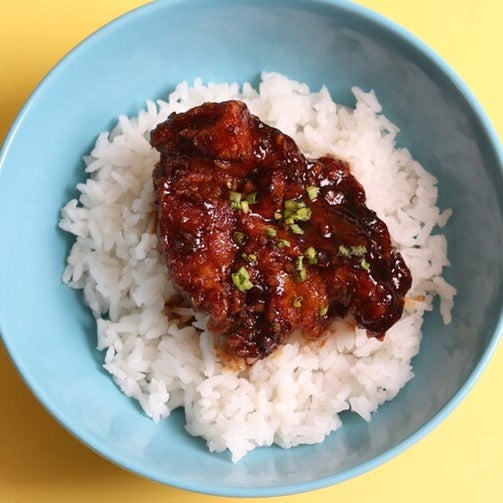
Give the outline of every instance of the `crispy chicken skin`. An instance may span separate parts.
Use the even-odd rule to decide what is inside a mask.
[[[334,315],[348,317],[371,336],[380,338],[402,315],[405,295],[411,284],[410,273],[400,254],[392,248],[387,227],[365,204],[365,193],[346,162],[329,157],[311,160],[305,158],[292,139],[250,114],[246,105],[237,100],[221,103],[206,103],[185,113],[172,114],[151,133],[151,144],[162,154],[153,175],[157,206],[159,248],[174,282],[195,308],[210,315],[209,329],[222,336],[222,344],[229,354],[247,358],[263,358],[275,350],[294,330],[300,329],[307,338],[318,338]]]

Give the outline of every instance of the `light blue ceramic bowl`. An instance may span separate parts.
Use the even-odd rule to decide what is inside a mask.
[[[362,473],[398,454],[438,424],[459,402],[478,377],[495,346],[501,327],[502,285],[502,152],[490,123],[464,84],[434,53],[399,27],[364,9],[343,1],[241,0],[158,1],[119,18],[82,43],[50,73],[23,108],[2,149],[0,176],[0,329],[10,355],[33,392],[58,421],[91,448],[125,468],[158,481],[191,490],[223,495],[259,496],[295,493],[333,484]],[[392,402],[382,407],[369,424],[350,416],[344,417],[345,425],[320,445],[284,450],[275,447],[256,450],[235,466],[226,455],[209,454],[203,442],[184,433],[182,412],[157,425],[145,417],[133,401],[122,395],[101,367],[103,355],[95,350],[95,325],[79,294],[62,285],[60,279],[71,242],[57,227],[60,207],[76,194],[74,186],[84,178],[81,156],[88,152],[98,133],[111,127],[119,113],[136,114],[147,98],[165,97],[178,81],[200,76],[206,81],[256,81],[261,70],[278,71],[317,88],[324,82],[337,100],[352,105],[350,86],[376,90],[389,117],[403,128],[399,141],[439,178],[440,206],[455,210],[447,229],[452,265],[446,275],[458,290],[452,324],[445,327],[436,313],[427,316],[421,353],[414,361],[416,377]]]

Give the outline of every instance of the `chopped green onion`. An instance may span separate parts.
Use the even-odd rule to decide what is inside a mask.
[[[303,234],[304,232],[298,225],[296,222],[299,221],[307,221],[311,218],[312,212],[310,208],[306,207],[306,204],[302,201],[298,201],[293,199],[289,199],[284,201],[284,210],[283,215],[285,224],[289,226],[291,231],[296,234]]]
[[[248,263],[257,262],[257,257],[254,253],[250,254],[242,253],[241,257]]]
[[[296,221],[308,221],[311,217],[312,213],[311,209],[306,207],[306,204],[302,201],[290,200],[286,200],[284,203],[285,209],[283,215],[286,225],[290,225],[295,224]]]
[[[311,209],[305,207],[301,207],[303,208],[300,208],[292,215],[294,219],[302,221],[308,221],[311,217],[312,213]]]
[[[257,203],[257,192],[253,192],[249,194],[248,194],[246,198],[246,200],[250,206]]]
[[[231,191],[229,197],[231,208],[239,210],[240,209],[242,209],[243,202],[241,202],[242,196],[242,194],[234,191]]]
[[[240,203],[242,198],[242,194],[234,191],[231,191],[229,196],[229,200],[232,202],[236,203]]]
[[[298,202],[292,199],[290,200],[286,200],[284,203],[285,210],[295,211],[300,207]]]
[[[298,201],[291,199],[290,200],[286,200],[284,203],[285,210],[284,211],[284,218],[286,219],[293,216],[294,217],[297,212],[301,209],[306,207],[306,204],[302,201]]]
[[[277,234],[277,232],[275,228],[273,227],[266,227],[265,230],[266,235],[270,237],[275,237]]]
[[[356,256],[360,256],[364,255],[367,251],[366,247],[362,245],[359,245],[355,246],[351,246],[351,251],[352,255]]]
[[[245,201],[241,201],[240,205],[240,209],[246,214],[249,213],[250,210],[248,201],[244,200]]]
[[[295,269],[298,271],[302,270],[304,266],[303,265],[303,256],[297,256],[295,260]]]
[[[328,312],[328,306],[324,305],[326,306],[321,306],[319,310],[319,315],[321,316],[325,316]]]
[[[290,241],[289,241],[285,239],[280,239],[278,243],[278,246],[281,250],[281,248],[290,247],[291,245]]]
[[[295,298],[293,302],[293,306],[296,308],[300,308],[302,304],[303,297],[301,296],[299,296]]]
[[[317,250],[313,247],[309,247],[305,250],[304,254],[308,259],[308,263],[312,265],[314,265],[318,263],[317,254]]]
[[[359,262],[360,267],[369,271],[370,265],[363,257],[364,254],[367,253],[367,248],[362,245],[356,245],[349,248],[341,244],[339,247],[339,255],[346,258],[355,257],[362,257]]]
[[[298,270],[296,274],[296,280],[299,282],[303,282],[306,278],[307,274],[305,269],[303,268],[299,270]]]
[[[282,216],[281,212],[277,211],[275,212],[274,213],[274,219],[277,220],[281,220]]]
[[[310,200],[313,200],[317,198],[318,197],[319,189],[318,187],[314,186],[307,186],[306,189],[306,191]]]
[[[254,287],[249,278],[249,274],[245,267],[241,267],[236,273],[231,274],[233,284],[240,292],[244,292]]]
[[[299,256],[295,258],[296,279],[297,281],[301,282],[305,280],[307,275],[306,271],[304,267],[303,262],[304,257],[303,256]]]
[[[348,258],[351,254],[350,249],[345,246],[341,244],[340,246],[339,244],[339,249],[338,253],[340,256]]]
[[[234,231],[236,232],[233,232],[233,240],[234,240],[236,244],[240,245],[244,243],[246,239],[246,235],[243,233],[238,231]]]
[[[290,230],[295,234],[300,234],[298,235],[304,234],[304,231],[298,226],[300,225],[295,224],[291,224],[290,226]]]

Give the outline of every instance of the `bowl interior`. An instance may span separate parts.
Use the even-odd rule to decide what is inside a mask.
[[[61,63],[40,86],[19,117],[4,147],[0,177],[0,327],[8,350],[32,390],[58,420],[97,451],[125,467],[159,481],[198,491],[243,496],[273,495],[312,489],[356,475],[399,451],[441,419],[473,382],[495,343],[502,301],[502,179],[498,147],[464,87],[404,34],[377,17],[345,2],[189,0],[156,2],[121,18],[89,39]],[[440,208],[453,208],[454,214],[446,229],[452,266],[445,275],[458,290],[452,324],[444,327],[437,312],[427,315],[421,352],[414,362],[416,376],[392,402],[383,406],[370,423],[344,414],[345,425],[321,444],[285,450],[274,447],[255,450],[235,466],[226,454],[210,454],[202,440],[190,437],[183,428],[183,413],[177,410],[169,420],[153,424],[132,400],[122,395],[101,367],[103,355],[95,350],[95,325],[79,294],[62,285],[61,276],[72,240],[57,228],[60,206],[76,195],[75,184],[84,178],[81,156],[89,151],[98,133],[111,127],[119,113],[136,114],[147,98],[163,98],[181,80],[257,82],[261,70],[281,72],[316,89],[325,83],[335,100],[352,106],[351,85],[375,90],[387,116],[401,127],[400,145],[409,147],[414,157],[439,178]]]

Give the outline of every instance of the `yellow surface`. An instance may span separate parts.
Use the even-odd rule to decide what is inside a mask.
[[[262,500],[280,502],[392,502],[488,502],[503,501],[501,468],[503,464],[503,346],[500,345],[488,368],[467,398],[442,425],[406,452],[372,472],[336,486],[302,495]],[[137,502],[215,502],[229,499],[198,495],[153,483],[126,472],[106,461],[81,444],[55,422],[27,390],[0,344],[0,502]],[[0,142],[5,135],[20,107],[36,85],[53,65],[79,41],[111,19],[145,2],[140,0],[0,0]],[[468,84],[487,111],[501,138],[503,133],[503,1],[497,0],[359,0],[365,5],[393,19],[420,37],[446,59]]]

